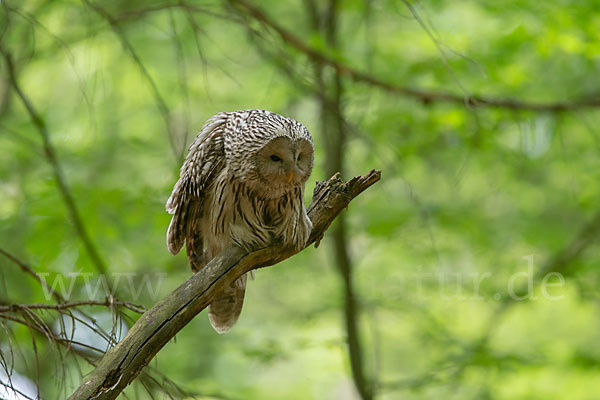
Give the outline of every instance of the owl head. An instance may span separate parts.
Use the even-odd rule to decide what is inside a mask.
[[[229,150],[228,163],[242,180],[259,196],[265,198],[272,198],[279,197],[299,186],[303,187],[312,172],[314,155],[313,140],[305,126],[294,120],[265,110],[248,110],[236,113],[238,117],[234,119],[232,128],[237,134],[227,136],[230,140],[229,145],[226,138],[225,148]]]

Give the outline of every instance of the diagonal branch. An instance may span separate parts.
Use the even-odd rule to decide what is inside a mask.
[[[178,149],[176,142],[176,134],[173,127],[172,116],[166,102],[159,89],[157,84],[134,48],[127,38],[117,19],[111,15],[108,11],[91,1],[87,0],[83,0],[84,3],[101,17],[106,20],[120,41],[123,47],[130,55],[149,85],[159,111],[165,124],[169,141],[172,151],[176,158],[182,161],[184,148]]]
[[[0,253],[7,258],[17,265],[18,265],[20,269],[34,278],[47,292],[52,294],[56,301],[60,303],[65,301],[61,294],[56,291],[52,290],[44,280],[36,273],[32,267],[23,261],[7,251],[0,247]]]
[[[298,250],[278,244],[249,253],[236,246],[229,247],[217,255],[206,267],[186,281],[142,316],[119,344],[107,352],[98,365],[71,396],[70,400],[87,399],[115,399],[124,388],[131,383],[165,344],[210,303],[213,296],[248,271],[273,265],[296,254]],[[347,182],[343,182],[338,173],[326,182],[319,182],[315,189],[312,202],[308,209],[308,214],[314,225],[307,246],[320,240],[331,223],[342,210],[348,207],[351,200],[380,179],[381,172],[373,170],[363,176],[356,177]]]
[[[427,104],[434,102],[441,102],[461,104],[471,107],[479,107],[502,108],[511,110],[546,111],[554,112],[575,110],[585,108],[600,108],[600,95],[595,95],[590,97],[572,101],[559,101],[546,103],[530,102],[507,98],[496,98],[478,95],[462,96],[447,92],[402,86],[379,78],[351,67],[307,44],[300,38],[280,25],[261,10],[245,0],[228,0],[243,8],[251,17],[272,30],[286,43],[315,61],[333,67],[339,74],[357,82],[365,83],[396,95],[412,98]]]
[[[46,158],[50,164],[56,181],[71,219],[80,238],[92,262],[100,274],[106,274],[107,269],[85,226],[61,166],[59,162],[45,122],[21,88],[17,80],[15,68],[11,54],[5,49],[0,46],[0,52],[4,57],[8,73],[8,80],[10,85],[16,93],[25,107],[34,125],[42,138],[44,151]]]

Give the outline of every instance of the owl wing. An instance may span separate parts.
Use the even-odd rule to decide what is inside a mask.
[[[193,271],[198,271],[208,260],[203,260],[203,251],[202,236],[200,230],[200,221],[203,216],[204,201],[206,196],[205,192],[216,176],[225,166],[224,144],[225,126],[227,119],[227,113],[219,113],[208,120],[190,147],[187,157],[180,171],[180,178],[175,185],[172,193],[166,204],[166,209],[168,213],[173,215],[167,234],[167,245],[170,252],[175,255],[180,251],[184,243],[187,243],[187,251]]]

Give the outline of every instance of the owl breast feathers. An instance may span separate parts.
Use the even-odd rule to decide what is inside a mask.
[[[172,193],[166,204],[167,211],[173,215],[167,234],[167,245],[170,252],[176,255],[185,244],[192,271],[197,272],[222,250],[230,245],[235,244],[249,251],[264,247],[277,240],[300,249],[307,243],[312,227],[304,206],[304,185],[312,171],[314,151],[312,139],[307,129],[297,121],[265,110],[245,110],[220,113],[210,118],[192,144]],[[216,332],[227,332],[237,321],[243,304],[246,282],[245,274],[214,298],[209,308],[209,319]]]

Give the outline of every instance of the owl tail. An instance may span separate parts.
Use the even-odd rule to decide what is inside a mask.
[[[237,321],[241,312],[243,304],[247,278],[246,273],[234,282],[221,293],[214,298],[208,309],[208,315],[211,324],[217,333],[221,334],[229,331]]]

